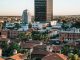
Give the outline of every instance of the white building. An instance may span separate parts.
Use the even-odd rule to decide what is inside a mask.
[[[31,16],[28,10],[26,10],[28,9],[24,10],[22,16],[22,20],[23,24],[31,23]]]
[[[42,29],[43,25],[41,23],[37,22],[33,23],[32,24],[32,28],[35,28]]]
[[[14,23],[6,23],[6,28],[13,28],[15,26]]]
[[[33,23],[32,24],[32,28],[36,28],[43,29],[43,27],[47,27],[48,23],[45,23],[35,22]]]
[[[28,24],[24,25],[22,25],[21,28],[18,29],[18,31],[27,31],[28,29]]]

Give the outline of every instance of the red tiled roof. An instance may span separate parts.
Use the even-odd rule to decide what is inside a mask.
[[[10,57],[12,59],[19,60],[23,60],[24,59],[24,55],[20,53],[17,54]]]
[[[47,56],[43,57],[43,59],[41,60],[67,60],[67,57],[65,55],[57,53],[53,53],[55,54],[48,54]]]
[[[58,56],[64,60],[67,60],[67,56],[66,56],[62,54],[57,53]]]
[[[30,49],[37,45],[38,44],[30,43],[21,43],[21,47],[24,48],[29,48]]]
[[[26,43],[30,43],[39,44],[42,42],[40,41],[26,41]]]
[[[45,50],[47,47],[47,45],[38,45],[33,48],[38,50],[39,49]]]
[[[47,45],[38,45],[36,46],[35,46],[33,51],[32,54],[42,55],[46,55],[50,53],[51,52],[46,51],[46,49]]]
[[[4,60],[6,59],[0,58],[0,60]]]
[[[33,48],[35,46],[40,45],[41,42],[39,41],[27,41],[25,42],[21,42],[21,47],[24,48]]]

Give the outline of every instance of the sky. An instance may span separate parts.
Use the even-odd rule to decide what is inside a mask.
[[[10,15],[8,16],[13,15],[11,16],[16,15],[17,17],[17,15],[21,16],[23,11],[23,10],[28,9],[30,11],[31,15],[34,15],[34,0],[0,0],[0,16],[5,15]],[[79,15],[80,13],[80,0],[53,0],[53,15]]]

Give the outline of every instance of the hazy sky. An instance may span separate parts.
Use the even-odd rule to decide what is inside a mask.
[[[28,9],[33,16],[34,12],[34,0],[0,0],[0,15],[21,15],[23,11],[23,10]],[[53,12],[54,10],[54,15],[76,15],[74,14],[79,15],[80,13],[80,0],[53,0],[53,9],[54,7]]]

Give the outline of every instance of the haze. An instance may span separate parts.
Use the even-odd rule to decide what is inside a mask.
[[[31,15],[34,15],[34,0],[0,0],[0,16],[5,15],[10,15],[8,16],[13,15],[11,16],[15,15],[18,16],[16,15],[21,16],[23,11],[23,10],[28,9],[30,11]],[[53,8],[53,14],[56,15],[79,15],[80,13],[80,0],[53,0],[53,6],[54,10]]]

